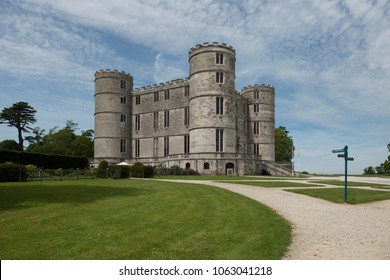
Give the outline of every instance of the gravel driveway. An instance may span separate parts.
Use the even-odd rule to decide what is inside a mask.
[[[258,201],[270,207],[292,223],[292,243],[283,259],[294,260],[302,259],[306,260],[319,259],[325,260],[340,259],[355,260],[359,259],[366,260],[390,259],[390,200],[356,205],[338,204],[319,199],[284,191],[279,188],[263,188],[254,186],[240,185],[236,183],[226,183],[211,181],[190,181],[192,183],[204,184],[230,190]],[[390,180],[385,179],[389,185]]]

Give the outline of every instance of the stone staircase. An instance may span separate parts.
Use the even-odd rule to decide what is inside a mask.
[[[293,171],[292,170],[292,164],[290,163],[281,163],[269,161],[264,161],[263,159],[262,164],[262,168],[264,172],[269,174],[273,176],[293,176],[295,175]]]

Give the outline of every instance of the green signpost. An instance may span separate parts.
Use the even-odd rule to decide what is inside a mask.
[[[348,196],[348,182],[347,178],[348,174],[348,161],[352,161],[355,159],[351,157],[348,157],[348,147],[347,145],[342,149],[332,150],[332,153],[338,153],[338,157],[343,158],[344,158],[345,162],[345,174],[344,193],[344,201],[347,202]]]

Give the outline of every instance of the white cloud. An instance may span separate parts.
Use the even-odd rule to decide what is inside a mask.
[[[29,0],[24,2],[6,1],[7,5],[0,12],[0,48],[0,71],[15,76],[20,75],[55,81],[59,76],[61,81],[74,87],[91,90],[94,70],[115,68],[132,73],[137,87],[188,76],[187,52],[193,45],[207,41],[225,42],[235,47],[237,52],[237,90],[246,84],[271,83],[276,86],[277,110],[277,121],[297,136],[296,141],[304,144],[306,153],[315,154],[328,147],[330,137],[338,136],[331,145],[346,141],[367,143],[372,146],[379,161],[382,157],[378,152],[378,141],[389,142],[388,109],[390,105],[390,97],[388,93],[390,70],[390,3],[386,0],[369,1],[365,0],[324,1],[320,0],[270,1],[249,0],[231,1],[194,0],[190,1],[131,1],[115,0],[107,1],[85,0]],[[143,64],[144,59],[116,52],[113,47],[116,42],[104,41],[106,34],[153,50],[154,62],[151,58],[148,64]],[[371,133],[364,137],[366,131]]]

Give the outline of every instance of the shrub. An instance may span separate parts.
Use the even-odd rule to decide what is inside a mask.
[[[17,164],[11,164],[7,163],[5,164],[0,164],[0,182],[23,182],[27,180],[27,170],[25,166]]]
[[[135,163],[132,167],[131,165],[130,171],[131,173],[131,177],[140,178],[144,178],[144,166],[143,164],[138,162],[139,163]]]
[[[28,171],[32,171],[37,170],[37,166],[32,164],[29,164],[25,166]]]
[[[144,177],[147,178],[152,178],[154,174],[154,168],[151,166],[144,166]]]
[[[70,156],[58,155],[46,154],[32,153],[24,152],[10,151],[0,150],[0,163],[8,162],[12,162],[24,165],[28,164],[32,164],[37,166],[41,168],[50,169],[56,169],[60,168],[67,169],[74,169],[78,168],[82,169],[86,168],[89,164],[88,158],[84,157]]]
[[[174,165],[170,167],[169,175],[182,175],[183,171],[183,169],[182,169],[178,166],[176,165]]]
[[[109,166],[108,162],[105,160],[101,160],[103,161],[100,161],[98,166],[97,169],[107,169]]]
[[[107,173],[108,166],[109,166],[107,161],[105,160],[101,160],[103,161],[100,161],[96,171],[96,178],[107,178],[108,176],[108,171]]]
[[[108,171],[109,177],[116,179],[127,178],[131,177],[130,176],[130,167],[128,166],[112,165],[108,167]]]

